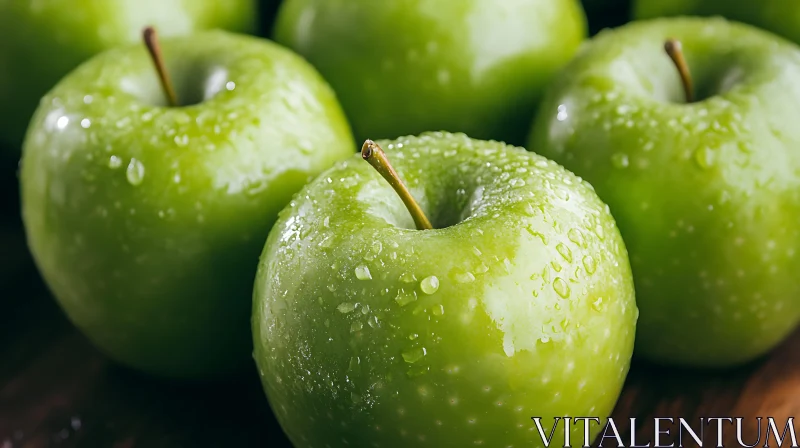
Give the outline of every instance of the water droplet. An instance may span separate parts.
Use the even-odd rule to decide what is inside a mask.
[[[616,153],[612,155],[611,161],[613,166],[617,168],[622,169],[629,167],[629,158],[627,154],[623,153]]]
[[[432,309],[432,311],[433,315],[438,316],[442,316],[444,313],[444,309],[443,305],[439,304],[440,305],[435,305]]]
[[[367,304],[366,304],[362,306],[361,310],[362,314],[366,315],[368,314],[370,310],[370,306]]]
[[[333,239],[332,235],[325,235],[321,241],[320,240],[319,246],[323,248],[330,248],[333,244]]]
[[[109,168],[115,169],[119,168],[122,164],[122,159],[116,155],[112,155],[109,159],[108,164]]]
[[[427,354],[427,350],[423,347],[415,347],[402,352],[402,356],[405,362],[412,364],[417,362],[423,358]]]
[[[368,267],[364,265],[360,265],[355,268],[355,274],[358,279],[363,281],[364,280],[371,280],[372,278],[370,271]]]
[[[412,283],[416,282],[416,278],[414,274],[409,272],[405,272],[407,273],[403,273],[400,277],[400,281],[401,281],[405,283]]]
[[[535,216],[536,212],[534,208],[530,203],[526,202],[523,207],[523,209],[524,213],[528,216]]]
[[[572,228],[568,231],[567,235],[570,241],[571,241],[580,247],[585,247],[585,241],[582,232],[576,228]]]
[[[593,274],[596,270],[597,265],[597,261],[590,255],[586,255],[585,257],[584,255],[582,262],[587,274]]]
[[[80,123],[82,128],[87,129],[91,126],[91,120],[88,118],[83,118]]]
[[[401,289],[398,293],[395,299],[396,303],[398,303],[401,307],[409,304],[417,300],[417,296],[415,291],[411,291],[407,292]]]
[[[604,298],[600,297],[593,301],[591,307],[596,311],[602,311],[603,307],[603,299]]]
[[[559,243],[556,247],[557,250],[562,257],[569,263],[571,263],[573,259],[572,252],[570,248],[562,243]]]
[[[557,115],[556,117],[558,121],[563,121],[567,119],[568,117],[568,112],[566,106],[567,105],[562,104],[558,106],[557,111]]]
[[[476,272],[480,274],[487,272],[489,269],[487,265],[483,263],[482,263],[474,269],[475,271]]]
[[[129,183],[134,186],[138,186],[142,183],[145,173],[145,168],[143,164],[138,160],[136,158],[132,158],[129,163],[126,172],[126,176]]]
[[[415,340],[420,336],[416,333],[413,333],[408,336],[409,341],[410,340]]]
[[[604,231],[603,227],[599,224],[595,226],[594,232],[598,238],[598,239],[603,240],[604,240]]]
[[[544,245],[548,245],[548,238],[545,234],[534,229],[530,226],[528,226],[527,228],[526,226],[526,231],[533,236],[537,237],[541,240]]]
[[[420,283],[420,287],[422,291],[426,294],[434,294],[438,290],[439,286],[439,279],[435,276],[430,276],[423,279]]]
[[[379,241],[374,241],[371,246],[370,249],[373,254],[377,255],[381,253],[382,249],[382,243]]]
[[[461,283],[469,283],[474,281],[475,280],[475,276],[470,272],[465,272],[461,273],[456,273],[455,278],[456,282]]]
[[[553,288],[560,297],[565,298],[569,297],[570,293],[570,289],[568,284],[560,277],[556,277],[553,283]]]
[[[356,306],[356,304],[355,303],[347,302],[343,302],[337,306],[337,309],[340,313],[347,314],[355,310]]]
[[[351,357],[350,360],[349,365],[348,367],[349,371],[356,372],[360,370],[360,357]]]
[[[557,261],[556,260],[552,260],[550,264],[556,272],[561,272],[563,269],[562,265]]]
[[[357,332],[362,330],[363,326],[363,323],[360,321],[355,321],[351,323],[350,332],[352,333]]]
[[[708,169],[713,165],[714,161],[714,154],[712,150],[708,147],[704,147],[697,150],[694,155],[695,161],[700,168],[704,169]]]

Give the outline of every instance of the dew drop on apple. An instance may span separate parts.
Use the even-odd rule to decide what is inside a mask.
[[[402,356],[405,362],[412,364],[417,362],[427,355],[427,350],[423,347],[415,347],[406,350],[402,352]]]
[[[355,321],[351,323],[350,332],[353,333],[363,330],[363,323],[360,321]]]
[[[145,168],[143,164],[138,160],[136,158],[132,158],[130,161],[126,170],[126,176],[129,183],[134,186],[138,186],[142,183],[145,173]]]
[[[433,315],[438,316],[440,316],[444,315],[444,308],[442,304],[438,304],[433,307],[432,310]]]
[[[596,270],[597,265],[597,261],[590,255],[583,256],[582,263],[584,267],[584,268],[589,275],[593,274]]]
[[[402,274],[401,273],[400,280],[401,282],[406,283],[412,283],[416,282],[416,278],[413,273],[407,272]]]
[[[570,294],[570,288],[568,284],[560,277],[556,277],[553,283],[553,288],[557,294],[563,298],[568,298]]]
[[[403,307],[417,300],[417,296],[415,291],[407,291],[400,289],[395,299],[396,303]]]
[[[571,241],[580,247],[586,247],[584,238],[582,232],[576,228],[572,228],[568,231],[567,236]]]
[[[704,147],[697,150],[694,155],[695,161],[700,168],[705,169],[709,169],[713,165],[714,161],[714,154],[712,150],[708,147]]]
[[[425,278],[420,282],[420,288],[422,292],[429,295],[434,294],[438,290],[439,286],[439,279],[435,276],[429,276]]]
[[[562,243],[559,243],[556,247],[556,248],[559,253],[564,259],[566,262],[571,263],[573,259],[572,251],[569,247]]]
[[[457,283],[470,283],[474,281],[475,277],[473,273],[469,272],[460,272],[455,275],[455,279]]]
[[[122,163],[122,159],[116,155],[112,155],[109,159],[108,164],[109,168],[114,169],[121,167]]]
[[[624,169],[628,167],[630,162],[629,163],[629,158],[627,154],[623,153],[614,153],[611,158],[612,165],[616,168],[620,169]]]
[[[360,366],[361,362],[360,357],[355,356],[350,358],[350,361],[348,366],[348,370],[352,372],[356,372],[360,371]]]
[[[343,302],[337,306],[337,310],[341,313],[346,314],[350,313],[354,311],[356,307],[356,304],[351,302]]]
[[[355,268],[355,274],[358,279],[363,281],[367,280],[371,280],[372,278],[370,271],[368,267],[364,265],[360,265]]]

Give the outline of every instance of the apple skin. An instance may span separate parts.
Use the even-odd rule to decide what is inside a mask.
[[[4,42],[0,49],[0,140],[14,150],[14,159],[18,157],[25,131],[41,97],[65,75],[85,60],[102,51],[120,45],[140,41],[143,27],[154,26],[162,36],[186,35],[201,30],[217,28],[240,32],[252,32],[255,28],[255,0],[228,0],[223,2],[211,0],[108,0],[34,1],[0,0],[0,41]]]
[[[36,113],[24,145],[21,173],[22,210],[29,243],[39,269],[67,315],[95,344],[117,361],[150,373],[172,377],[214,377],[249,365],[251,345],[248,325],[255,265],[269,230],[277,215],[295,193],[313,176],[353,153],[354,143],[347,122],[332,90],[315,70],[300,57],[269,41],[216,30],[182,38],[163,39],[163,53],[180,98],[200,103],[176,108],[167,107],[153,65],[143,45],[111,50],[88,61],[64,79],[45,97]]]
[[[465,0],[433,3],[425,0],[399,0],[389,1],[357,0],[322,2],[314,0],[288,0],[283,2],[277,20],[275,39],[300,53],[316,66],[336,91],[359,139],[392,138],[434,130],[464,132],[474,138],[494,139],[521,144],[544,88],[558,69],[567,63],[587,34],[585,17],[578,0]]]
[[[254,289],[253,318],[254,355],[271,407],[294,446],[367,446],[408,447],[423,441],[432,446],[540,446],[532,415],[545,417],[543,425],[552,425],[552,416],[609,416],[630,366],[637,311],[626,249],[608,210],[589,185],[554,163],[520,148],[440,133],[380,142],[396,169],[437,229],[418,232],[397,194],[359,155],[330,169],[304,188],[281,214],[264,247]],[[573,440],[582,440],[582,425],[573,427]],[[563,424],[552,444],[561,447]]]
[[[668,16],[722,16],[726,18],[756,26],[784,37],[796,43],[800,43],[800,3],[794,1],[778,0],[634,0],[633,14],[636,19],[649,19]]]
[[[533,129],[529,147],[586,178],[609,205],[629,249],[641,314],[637,338],[637,354],[660,363],[721,367],[747,362],[771,349],[795,327],[800,319],[800,285],[795,278],[800,270],[800,153],[796,149],[800,144],[800,50],[794,45],[759,29],[719,19],[684,19],[646,21],[603,33],[584,48],[547,92]],[[666,38],[679,38],[692,71],[699,101],[686,105],[677,70],[663,50]]]

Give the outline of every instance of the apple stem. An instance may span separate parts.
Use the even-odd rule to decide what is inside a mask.
[[[157,33],[153,27],[149,26],[143,30],[143,40],[148,51],[152,59],[159,77],[162,88],[170,106],[175,108],[179,105],[177,97],[164,63]]]
[[[375,142],[371,140],[366,140],[362,147],[361,154],[363,159],[369,163],[392,187],[402,200],[412,217],[418,230],[429,230],[433,228],[430,222],[401,179],[391,164],[382,148]]]
[[[691,104],[694,100],[692,77],[687,63],[682,50],[682,45],[680,41],[675,39],[668,39],[664,45],[664,49],[673,62],[677,69],[683,85],[686,102]]]

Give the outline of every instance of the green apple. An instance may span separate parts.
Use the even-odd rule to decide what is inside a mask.
[[[720,19],[686,18],[640,22],[602,33],[569,65],[547,93],[532,132],[529,147],[557,161],[589,181],[610,207],[629,249],[641,315],[637,338],[637,354],[659,362],[701,366],[725,366],[745,362],[769,350],[787,335],[800,321],[800,286],[794,277],[800,270],[800,132],[800,51],[795,45],[760,30]],[[678,70],[663,50],[666,39],[682,40],[686,63],[694,76],[694,102],[687,103]]]
[[[586,35],[586,22],[579,0],[463,0],[447,2],[432,2],[425,0],[350,0],[346,1],[286,0],[280,9],[276,27],[276,39],[304,56],[321,71],[337,93],[358,138],[391,138],[434,130],[465,132],[475,138],[489,138],[522,144],[529,123],[544,87],[558,70],[569,61]]]
[[[407,447],[412,446],[538,446],[542,443],[530,417],[541,416],[550,428],[554,416],[609,416],[626,376],[633,347],[637,312],[627,253],[611,215],[589,185],[555,163],[521,149],[442,132],[381,143],[435,229],[417,231],[412,216],[392,189],[369,165],[356,156],[327,171],[303,189],[280,216],[267,241],[256,278],[253,309],[254,354],[270,404],[291,441],[298,447],[347,446]],[[555,434],[553,446],[562,446],[563,424]],[[573,427],[573,440],[582,440],[583,427]]]
[[[251,347],[248,321],[256,261],[272,224],[293,195],[312,177],[353,152],[354,145],[348,124],[332,90],[315,70],[300,57],[269,41],[217,31],[164,40],[163,53],[182,107],[168,107],[151,60],[142,44],[111,50],[92,59],[64,78],[44,99],[33,120],[24,145],[21,172],[22,210],[29,243],[41,273],[70,319],[101,349],[118,361],[150,373],[175,377],[209,377],[229,372],[249,363]]]
[[[32,115],[41,97],[65,75],[83,61],[104,50],[118,45],[138,41],[144,27],[150,25],[157,27],[164,36],[183,35],[204,29],[219,28],[248,33],[254,29],[255,0],[228,0],[224,2],[211,0],[0,0],[0,70],[0,139],[12,148],[16,155]]]
[[[634,0],[634,17],[641,19],[646,19],[667,16],[691,15],[698,16],[721,16],[753,25],[775,33],[800,44],[800,2],[788,0]]]

